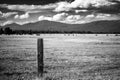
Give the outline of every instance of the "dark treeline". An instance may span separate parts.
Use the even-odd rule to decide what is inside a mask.
[[[0,30],[0,34],[13,34],[13,30],[8,27],[4,29],[1,28]]]
[[[21,35],[24,34],[47,34],[47,33],[51,34],[56,33],[60,33],[65,34],[63,33],[76,34],[74,33],[83,34],[120,34],[120,32],[110,32],[112,33],[108,32],[98,32],[84,31],[52,31],[54,30],[50,31],[52,30],[47,30],[43,31],[42,29],[42,31],[38,31],[26,30],[13,30],[8,27],[6,28],[2,29],[4,28],[0,28],[0,34],[8,34],[6,35],[17,34]]]
[[[49,30],[45,30],[39,31],[25,30],[13,30],[8,27],[4,29],[2,27],[0,30],[0,34],[8,34],[6,35],[15,34],[21,34],[19,35],[26,34],[36,34],[43,33],[41,34],[50,33],[48,34],[57,33],[89,33],[89,34],[93,32],[87,31],[55,31],[51,30],[53,31]]]

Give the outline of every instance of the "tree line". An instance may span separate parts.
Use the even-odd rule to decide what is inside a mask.
[[[8,34],[6,35],[17,34],[21,35],[24,34],[41,34],[50,33],[48,34],[57,33],[64,33],[62,34],[67,33],[74,34],[72,33],[76,34],[74,33],[83,34],[120,34],[120,32],[110,32],[112,33],[108,32],[98,32],[84,31],[55,31],[51,30],[53,31],[49,30],[43,30],[39,31],[27,30],[12,30],[11,28],[7,27],[6,28],[2,29],[4,28],[0,28],[0,34]]]
[[[22,34],[20,35],[25,34],[37,34],[42,33],[42,34],[47,33],[51,34],[50,33],[52,34],[53,33],[93,33],[89,31],[55,31],[51,30],[53,31],[49,30],[43,30],[39,31],[27,30],[12,30],[11,28],[7,27],[6,28],[2,29],[4,28],[0,28],[0,34],[5,34],[9,35],[14,34]]]

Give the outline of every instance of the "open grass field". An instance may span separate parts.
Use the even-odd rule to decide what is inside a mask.
[[[120,36],[116,36],[113,34],[109,34],[107,37],[106,34],[97,34],[99,35],[91,34],[69,34],[71,35],[65,34],[43,34],[39,35],[0,35],[0,80],[120,80]],[[44,40],[44,74],[43,78],[37,78],[37,39],[39,38],[43,38]]]

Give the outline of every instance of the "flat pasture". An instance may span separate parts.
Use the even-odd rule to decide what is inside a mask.
[[[43,34],[39,35],[0,35],[0,80],[120,80],[120,36],[116,36],[113,34],[105,35],[107,34],[97,34],[99,35],[93,34]],[[37,78],[37,39],[39,38],[43,38],[44,40],[44,73],[43,78]]]

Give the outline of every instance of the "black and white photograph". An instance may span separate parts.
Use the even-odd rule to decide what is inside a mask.
[[[120,0],[0,0],[0,80],[120,80]]]

